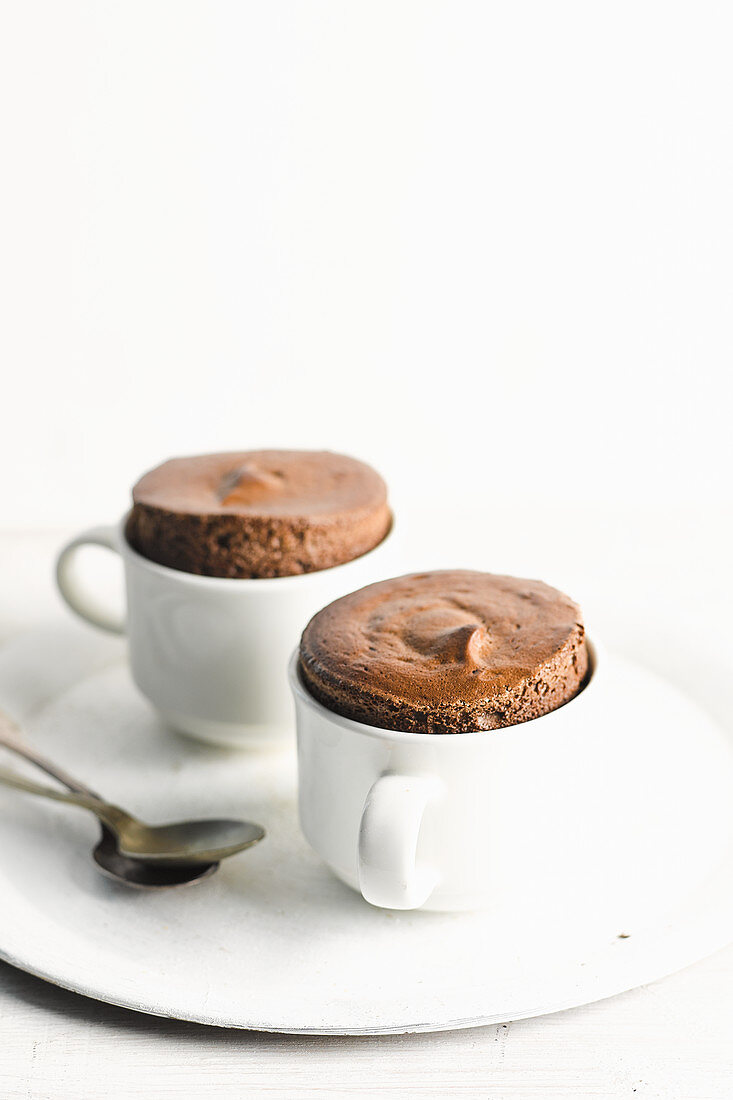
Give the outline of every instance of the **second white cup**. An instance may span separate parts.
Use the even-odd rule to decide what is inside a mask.
[[[142,557],[126,542],[125,519],[116,527],[96,527],[77,536],[62,549],[57,560],[57,583],[62,596],[72,610],[99,629],[127,635],[133,680],[170,727],[205,741],[236,746],[266,747],[288,741],[293,731],[292,701],[287,682],[288,658],[306,624],[315,612],[338,597],[389,574],[392,532],[370,552],[342,565],[306,574],[270,579],[235,579],[201,576],[167,568]],[[77,555],[82,546],[99,545],[120,554],[124,565],[126,586],[126,615],[124,620],[106,607],[80,575]]]

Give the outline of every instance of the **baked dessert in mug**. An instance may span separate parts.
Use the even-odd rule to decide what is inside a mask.
[[[433,734],[452,734],[495,729],[529,721],[564,705],[580,690],[589,668],[581,609],[571,599],[543,582],[465,570],[453,570],[412,574],[371,584],[332,603],[313,616],[300,639],[299,672],[306,689],[324,706],[339,714],[382,729]]]
[[[145,474],[133,488],[133,506],[126,525],[126,537],[133,549],[153,562],[190,573],[227,578],[271,578],[296,575],[327,569],[358,558],[378,545],[389,532],[392,522],[385,483],[374,469],[352,457],[323,451],[260,450],[173,458]]]

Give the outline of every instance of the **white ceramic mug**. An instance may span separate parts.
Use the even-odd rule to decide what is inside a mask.
[[[618,798],[621,785],[614,782],[629,765],[628,758],[614,759],[612,738],[602,722],[604,670],[590,644],[591,675],[583,691],[562,707],[532,721],[496,730],[450,735],[435,735],[390,731],[350,720],[328,710],[311,696],[298,676],[297,653],[290,661],[290,682],[296,703],[300,821],[306,840],[338,876],[376,906],[397,909],[465,910],[501,904],[535,906],[544,894],[572,893],[582,886],[584,870],[595,859],[604,860],[608,872],[628,854],[620,838],[623,826],[608,799]]]
[[[126,540],[125,519],[116,527],[96,527],[81,534],[62,548],[57,561],[57,584],[69,608],[89,622],[112,633],[127,634],[132,675],[138,687],[171,727],[205,741],[238,746],[268,747],[291,736],[293,720],[287,677],[288,657],[309,619],[322,607],[342,595],[389,574],[391,531],[375,549],[345,564],[306,574],[270,579],[235,579],[200,576],[162,566],[136,553]],[[117,552],[124,560],[127,614],[124,620],[106,607],[79,575],[76,557],[80,548],[94,544]]]

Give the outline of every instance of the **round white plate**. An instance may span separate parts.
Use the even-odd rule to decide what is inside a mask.
[[[111,798],[152,820],[217,813],[250,817],[266,826],[269,836],[260,846],[226,862],[212,879],[187,889],[151,894],[126,889],[101,877],[88,855],[98,835],[94,820],[83,812],[0,788],[0,956],[19,967],[84,995],[149,1013],[222,1026],[302,1033],[362,1034],[453,1029],[537,1015],[603,998],[677,970],[722,946],[733,937],[733,751],[731,737],[671,686],[635,666],[612,657],[609,681],[613,690],[599,709],[619,752],[626,752],[635,778],[636,816],[648,791],[653,809],[629,852],[629,880],[615,884],[612,904],[584,906],[574,899],[541,896],[527,911],[465,914],[399,913],[374,909],[330,874],[301,839],[296,818],[294,752],[247,756],[198,745],[163,729],[131,685],[119,645],[72,625],[27,635],[0,651],[0,705],[23,721],[29,742]],[[603,881],[598,867],[589,870],[589,881]]]

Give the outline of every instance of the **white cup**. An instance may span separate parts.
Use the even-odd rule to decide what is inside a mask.
[[[586,688],[564,706],[532,721],[497,730],[438,736],[386,730],[341,717],[314,700],[299,677],[297,652],[290,661],[290,682],[296,705],[300,823],[306,839],[336,875],[374,905],[394,909],[467,910],[500,904],[537,906],[542,897],[577,891],[593,858],[620,863],[627,856],[617,816],[604,802],[606,794],[615,797],[613,767],[629,769],[628,758],[615,762],[610,753],[598,752],[599,739],[609,735],[597,713],[605,673],[590,645],[591,674]]]
[[[345,564],[306,574],[270,579],[235,579],[200,576],[162,566],[139,555],[126,541],[124,520],[116,527],[96,527],[81,534],[62,548],[57,561],[57,583],[64,600],[74,612],[101,629],[127,635],[133,680],[170,727],[205,741],[236,746],[268,747],[291,737],[293,726],[292,704],[287,682],[287,659],[309,619],[322,607],[346,593],[389,574],[391,531],[375,549]],[[94,544],[120,553],[124,564],[127,612],[124,620],[107,607],[79,576],[78,550]]]

